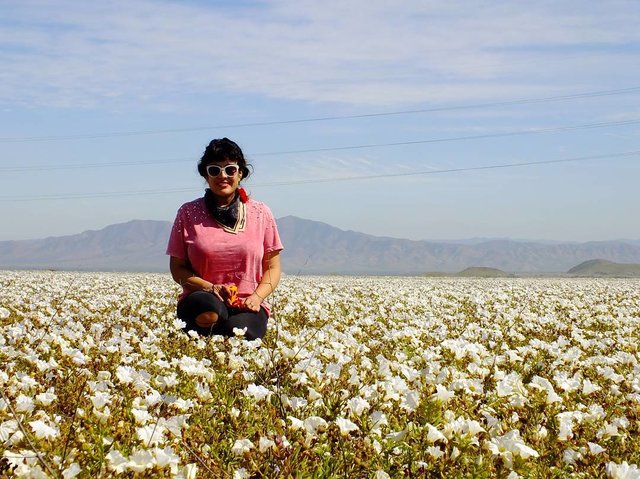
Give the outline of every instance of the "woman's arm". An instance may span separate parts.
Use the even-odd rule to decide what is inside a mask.
[[[188,261],[176,257],[170,256],[170,271],[173,278],[177,283],[186,288],[189,292],[202,291],[210,292],[216,295],[227,304],[231,295],[227,285],[216,285],[197,276],[191,267]]]
[[[280,281],[281,273],[280,257],[279,256],[280,251],[275,251],[265,255],[263,259],[263,275],[259,284],[253,294],[246,298],[244,305],[252,311],[259,311],[260,305],[275,289]]]

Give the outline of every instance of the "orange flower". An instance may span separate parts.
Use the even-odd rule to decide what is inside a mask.
[[[229,302],[232,304],[236,302],[238,300],[237,295],[238,289],[236,285],[233,284],[228,287],[230,295],[229,300]]]

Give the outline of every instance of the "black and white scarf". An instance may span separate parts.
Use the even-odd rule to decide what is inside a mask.
[[[229,205],[225,206],[217,206],[214,194],[212,193],[210,189],[206,189],[204,197],[205,205],[208,211],[220,226],[226,231],[230,233],[236,233],[244,231],[246,223],[246,211],[244,202],[240,201],[240,194],[236,192],[235,197]]]

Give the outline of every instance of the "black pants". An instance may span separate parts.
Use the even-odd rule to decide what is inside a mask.
[[[193,330],[202,335],[215,335],[234,336],[233,328],[246,329],[245,338],[251,340],[264,337],[267,327],[268,315],[262,306],[259,312],[255,312],[228,307],[214,294],[202,291],[198,291],[190,294],[177,303],[177,316],[188,324],[184,327],[185,332]],[[210,327],[201,327],[196,324],[196,316],[206,312],[214,312],[218,314],[218,321]]]

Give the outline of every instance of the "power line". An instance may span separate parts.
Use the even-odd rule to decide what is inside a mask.
[[[555,96],[525,99],[520,99],[464,105],[436,107],[420,109],[380,112],[352,115],[341,115],[272,121],[239,123],[235,124],[181,128],[146,130],[114,132],[91,134],[83,134],[22,137],[8,137],[0,138],[0,143],[19,142],[29,142],[94,139],[178,133],[201,131],[217,129],[242,128],[317,122],[405,115],[495,107],[563,101],[635,93],[640,91],[640,86],[626,88],[586,92],[568,95]]]
[[[156,160],[134,161],[111,162],[97,163],[69,164],[61,164],[59,165],[51,164],[24,166],[8,167],[0,167],[0,172],[9,172],[51,170],[84,169],[107,167],[136,166],[166,164],[181,162],[193,162],[195,158],[189,157]]]
[[[261,156],[271,156],[287,154],[298,154],[305,153],[360,149],[393,146],[400,146],[421,144],[458,141],[483,139],[514,136],[558,132],[607,127],[631,125],[640,123],[640,119],[627,120],[586,124],[536,129],[523,130],[499,133],[463,136],[422,140],[386,143],[355,145],[340,147],[332,147],[312,149],[292,150],[276,152],[262,153]]]
[[[520,130],[498,133],[452,137],[396,142],[367,144],[320,148],[254,153],[246,156],[270,156],[322,152],[398,146],[404,146],[422,144],[474,140],[525,135],[549,133],[631,125],[640,123],[640,119],[626,120],[554,127],[537,129]],[[180,162],[192,162],[195,158],[185,157],[171,159],[157,160],[94,163],[54,165],[50,164],[31,166],[0,167],[0,172],[9,172],[68,169],[81,169],[107,167],[135,166],[165,164]]]
[[[486,165],[471,167],[456,168],[398,173],[348,177],[317,179],[306,179],[268,183],[257,185],[253,185],[258,187],[285,186],[312,183],[320,183],[374,179],[396,177],[420,176],[424,175],[483,170],[497,169],[549,164],[555,164],[603,159],[617,158],[621,158],[640,155],[640,149],[634,151],[611,154],[578,157],[562,159],[512,163],[492,165]]]
[[[323,178],[292,180],[259,184],[253,184],[252,188],[280,186],[289,186],[305,184],[338,182],[367,180],[385,178],[418,176],[459,172],[498,169],[541,165],[588,161],[603,159],[611,159],[622,158],[640,155],[640,150],[626,152],[548,160],[487,165],[468,167],[386,174],[366,175],[345,177]],[[43,195],[27,197],[0,197],[0,202],[12,202],[57,200],[127,196],[136,196],[199,191],[201,188],[191,187],[185,188],[170,188],[146,190],[134,190],[115,192],[85,193],[69,195]]]

